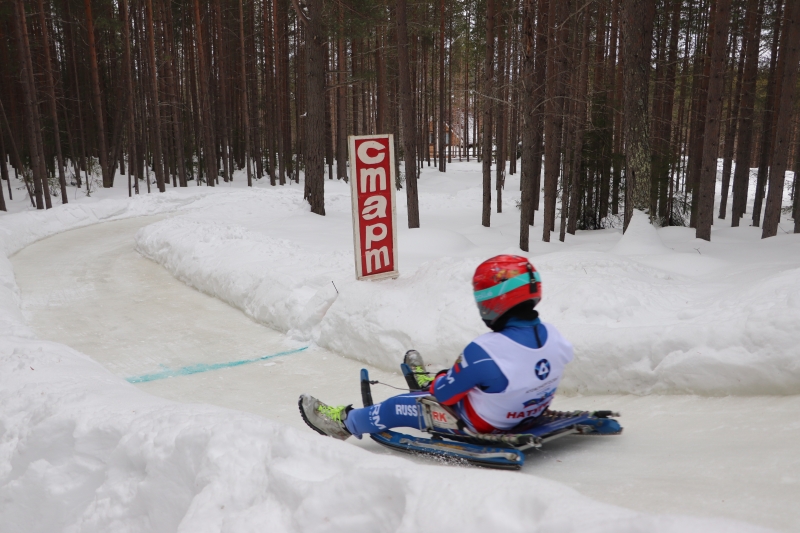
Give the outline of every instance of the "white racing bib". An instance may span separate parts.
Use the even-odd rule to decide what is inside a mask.
[[[554,326],[542,323],[547,331],[547,339],[543,348],[529,348],[515,342],[501,333],[491,332],[478,337],[473,342],[481,347],[499,367],[508,380],[508,385],[504,391],[499,393],[488,393],[476,388],[468,392],[467,399],[477,415],[497,429],[508,429],[516,425],[525,418],[537,416],[546,409],[553,397],[560,382],[565,366],[573,359],[573,349],[570,343],[566,341]]]

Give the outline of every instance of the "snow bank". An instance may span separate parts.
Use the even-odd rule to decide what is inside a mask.
[[[638,212],[625,236],[616,230],[580,233],[565,243],[535,243],[530,257],[543,277],[544,297],[539,308],[544,319],[556,325],[574,344],[577,354],[562,383],[564,393],[688,393],[706,395],[800,394],[800,327],[800,236],[784,235],[762,241],[748,228],[716,228],[712,242],[696,241],[690,228],[655,228]],[[445,194],[422,190],[429,228],[399,231],[401,275],[397,280],[362,282],[354,281],[348,191],[334,184],[326,194],[328,217],[311,215],[297,190],[258,191],[236,195],[236,211],[227,206],[187,214],[143,228],[137,235],[137,250],[163,265],[179,279],[240,309],[262,323],[358,360],[393,371],[402,352],[413,347],[421,351],[432,366],[446,367],[472,338],[486,331],[475,310],[469,284],[475,267],[485,258],[500,253],[523,253],[514,245],[516,233],[507,231],[518,211],[499,219],[498,228],[478,228],[467,218],[477,213],[480,199],[471,188]],[[476,203],[468,215],[463,203]]]
[[[46,342],[4,339],[0,345],[0,499],[0,532],[109,531],[189,532],[312,531],[374,532],[379,531],[487,531],[688,532],[758,531],[741,523],[674,516],[649,516],[593,501],[560,484],[530,476],[455,467],[418,465],[398,457],[373,454],[348,444],[298,431],[255,416],[207,406],[177,404],[146,395],[67,347]]]
[[[185,204],[186,198],[169,203],[165,197],[163,206],[112,205],[59,208],[43,213],[7,216],[0,220],[1,291],[0,328],[0,533],[147,531],[223,532],[276,531],[472,531],[701,532],[764,531],[755,527],[729,521],[670,516],[651,516],[592,501],[565,486],[529,475],[415,464],[398,457],[373,454],[348,444],[306,433],[251,415],[208,406],[175,403],[145,394],[70,347],[33,338],[14,306],[16,288],[6,254],[40,237],[95,221],[173,209]],[[237,244],[270,258],[268,248],[296,253],[296,259],[308,259],[290,242],[251,236],[240,228],[215,225],[220,242]],[[332,314],[323,310],[333,298],[320,289],[303,299],[307,321]],[[421,273],[417,282],[432,290],[431,276]],[[232,293],[240,289],[241,276],[225,287]],[[171,226],[196,233],[185,220]],[[333,256],[328,263],[332,269],[345,258]],[[269,300],[262,295],[253,298],[252,303]]]

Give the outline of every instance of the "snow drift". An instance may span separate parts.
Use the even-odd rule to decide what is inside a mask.
[[[705,395],[800,394],[800,358],[795,354],[800,338],[800,236],[785,235],[762,241],[745,228],[739,234],[720,229],[711,243],[696,241],[690,228],[654,229],[639,212],[624,237],[618,230],[600,231],[591,247],[578,237],[528,254],[543,277],[544,297],[539,307],[543,318],[557,325],[576,347],[576,357],[563,380],[561,391],[587,393],[689,393]],[[465,223],[456,231],[443,227],[399,232],[401,277],[370,283],[354,281],[347,192],[333,189],[326,218],[311,215],[294,190],[236,197],[237,214],[227,206],[186,214],[143,228],[137,236],[137,249],[195,288],[228,302],[266,325],[352,358],[392,370],[400,354],[413,347],[421,351],[433,366],[447,367],[469,341],[486,330],[477,315],[470,289],[473,270],[484,259],[498,253],[522,253],[508,236],[480,234]],[[459,221],[464,193],[439,198],[438,211],[450,209],[453,220]]]
[[[35,339],[17,309],[18,295],[7,255],[38,238],[97,221],[192,206],[207,209],[202,198],[176,193],[139,200],[59,207],[47,212],[5,216],[0,221],[0,348],[0,532],[221,531],[378,531],[558,531],[617,532],[756,531],[761,529],[730,521],[642,514],[593,501],[560,484],[532,477],[499,472],[420,465],[396,457],[375,455],[340,442],[302,433],[256,416],[213,407],[175,403],[147,395],[67,346]],[[308,317],[331,315],[323,309],[331,299],[321,288],[281,309],[286,313],[301,305]],[[240,242],[248,247],[290,246],[283,241],[257,239]],[[335,256],[327,264],[337,265]]]

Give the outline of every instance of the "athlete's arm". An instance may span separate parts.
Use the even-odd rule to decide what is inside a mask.
[[[502,392],[508,385],[508,380],[497,365],[481,347],[474,343],[470,343],[456,362],[446,373],[440,373],[431,385],[430,391],[441,404],[448,405],[453,405],[462,399],[472,389],[477,387],[486,392],[493,393]]]

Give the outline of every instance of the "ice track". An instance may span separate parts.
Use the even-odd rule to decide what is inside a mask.
[[[622,411],[625,433],[619,438],[592,437],[565,439],[528,458],[524,473],[542,476],[566,484],[595,499],[645,512],[729,517],[788,531],[800,531],[800,420],[800,397],[750,397],[705,398],[692,396],[558,397],[556,409],[605,408]],[[254,358],[299,348],[305,345],[254,322],[236,309],[183,285],[158,265],[140,256],[133,249],[135,231],[160,218],[150,217],[106,223],[59,234],[26,247],[12,258],[26,316],[40,337],[64,343],[96,359],[122,378],[199,364],[212,364]],[[246,365],[138,384],[142,390],[177,401],[209,403],[259,414],[296,427],[304,427],[296,411],[296,397],[306,391],[334,404],[358,402],[358,369],[365,365],[312,346],[307,350]],[[371,377],[402,387],[402,377],[369,367]],[[388,453],[367,440],[350,442],[383,453]],[[375,387],[376,400],[395,392],[390,389]]]

